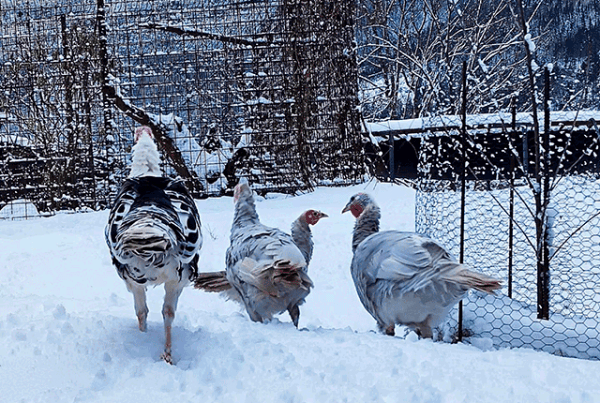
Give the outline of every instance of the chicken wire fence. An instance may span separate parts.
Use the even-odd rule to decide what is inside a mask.
[[[419,135],[420,145],[416,200],[416,231],[441,241],[453,255],[471,268],[503,280],[503,289],[495,296],[472,291],[461,305],[453,310],[448,320],[439,330],[444,338],[476,336],[468,339],[482,346],[529,347],[560,355],[600,360],[600,296],[597,292],[600,275],[600,131],[597,124],[598,113],[540,112],[538,132],[531,113],[504,113],[431,120],[430,127],[438,128]]]
[[[28,0],[0,0],[0,218],[25,218],[63,209],[95,209],[107,206],[127,172],[134,127],[142,123],[151,126],[163,155],[165,173],[184,177],[195,196],[220,195],[230,190],[240,176],[247,176],[259,191],[294,191],[320,184],[344,184],[362,180],[365,172],[363,145],[358,122],[357,71],[354,45],[354,2],[313,0],[243,1],[202,0],[188,1]],[[505,279],[502,295],[490,298],[473,292],[442,330],[447,334],[477,335],[478,342],[505,346],[529,346],[554,353],[587,358],[600,358],[597,286],[600,262],[598,129],[593,114],[547,114],[548,127],[534,135],[532,114],[496,114],[466,118],[430,118],[429,127],[438,127],[415,136],[420,145],[417,177],[416,230],[439,240],[474,269]]]
[[[45,212],[63,209],[105,208],[127,172],[135,125],[145,124],[152,128],[163,157],[165,174],[182,176],[196,197],[225,194],[245,175],[258,191],[292,192],[321,184],[344,184],[362,180],[364,172],[357,112],[357,70],[354,52],[354,3],[322,0],[234,1],[211,0],[177,1],[42,0],[36,1],[0,0],[0,208]]]

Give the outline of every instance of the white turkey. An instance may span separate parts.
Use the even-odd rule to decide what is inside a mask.
[[[199,254],[202,244],[201,226],[200,217],[195,203],[181,179],[172,179],[161,176],[160,165],[160,157],[150,129],[144,125],[135,130],[135,144],[132,150],[132,163],[130,175],[122,185],[111,209],[105,235],[112,259],[119,275],[125,282],[128,289],[133,294],[135,311],[137,316],[140,331],[146,332],[148,310],[146,302],[146,287],[164,284],[165,296],[162,310],[165,334],[165,348],[161,358],[172,365],[171,349],[172,345],[171,328],[180,294],[185,286],[195,279],[198,271]]]
[[[309,293],[313,283],[307,275],[308,264],[312,255],[313,244],[309,224],[313,225],[327,215],[315,210],[306,210],[292,225],[292,236],[278,229],[265,226],[260,223],[251,190],[246,180],[242,179],[234,191],[235,214],[231,230],[230,244],[226,256],[226,271],[199,274],[194,286],[205,291],[222,292],[229,298],[237,301],[243,305],[253,321],[262,322],[271,320],[273,316],[287,310],[297,328],[300,315],[299,307]]]
[[[433,334],[432,329],[441,323],[451,309],[471,288],[492,294],[501,287],[500,281],[486,275],[471,271],[459,263],[441,246],[435,241],[417,233],[396,231],[379,231],[380,210],[375,202],[368,194],[358,193],[352,197],[341,213],[349,211],[356,217],[352,243],[352,247],[354,254],[351,265],[351,272],[359,298],[366,309],[377,322],[379,329],[389,335],[394,335],[396,323],[413,329],[419,335],[426,338],[432,338]]]

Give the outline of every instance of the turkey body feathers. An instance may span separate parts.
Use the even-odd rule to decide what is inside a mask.
[[[454,305],[472,288],[489,293],[501,288],[500,280],[469,270],[457,261],[441,246],[434,240],[413,232],[389,231],[379,232],[380,209],[368,194],[360,193],[352,197],[342,212],[350,211],[357,218],[353,233],[352,246],[354,254],[351,266],[351,272],[359,298],[366,309],[376,320],[380,329],[393,336],[395,324],[402,324],[413,328],[424,337],[432,337],[432,328],[440,324]]]
[[[437,245],[430,240],[413,233],[396,231],[387,231],[370,235],[357,248],[351,266],[351,272],[360,299],[367,310],[383,328],[393,323],[399,323],[407,325],[414,325],[426,322],[430,327],[439,324],[446,316],[451,308],[463,297],[470,287],[453,280],[455,274],[464,269]]]
[[[151,176],[149,177],[129,178],[124,182],[111,210],[105,233],[110,252],[118,272],[122,279],[131,279],[141,284],[154,284],[177,279],[175,275],[188,281],[193,280],[197,274],[198,253],[202,244],[199,213],[193,200],[180,180]]]
[[[304,302],[304,298],[309,294],[312,283],[307,273],[307,265],[303,255],[294,243],[289,235],[275,228],[270,228],[260,224],[255,224],[233,231],[231,237],[231,244],[226,253],[227,277],[229,282],[238,292],[251,318],[256,321],[267,321],[272,319],[273,315],[283,312],[292,306],[299,305]]]
[[[312,283],[307,274],[307,262],[290,235],[276,228],[272,228],[261,224],[256,210],[252,193],[247,182],[241,182],[234,190],[235,207],[230,239],[230,245],[226,253],[226,277],[232,289],[236,291],[237,300],[243,303],[252,321],[262,322],[271,320],[274,315],[288,310],[295,326],[298,326],[299,310],[298,306],[304,302],[304,298],[309,294]]]
[[[161,358],[168,363],[173,364],[171,353],[172,343],[172,334],[171,330],[179,298],[183,289],[197,277],[199,254],[202,244],[200,217],[194,201],[181,180],[161,177],[160,156],[149,127],[142,126],[135,129],[134,138],[136,142],[132,149],[132,163],[129,177],[123,184],[111,210],[105,232],[106,241],[114,264],[120,277],[124,280],[128,290],[133,294],[135,310],[140,331],[147,331],[147,316],[149,311],[146,301],[146,289],[148,285],[164,284],[165,294],[162,311],[165,334],[165,348]]]
[[[266,227],[260,223],[253,207],[253,201],[240,192],[238,200],[246,204],[237,208],[238,213],[232,227],[231,242],[226,259],[227,271],[207,273],[199,273],[194,287],[210,292],[218,292],[225,297],[236,301],[244,305],[253,320],[262,321],[270,319],[275,314],[288,309],[296,326],[299,316],[298,305],[302,303],[312,286],[312,282],[308,276],[308,265],[312,256],[313,244],[309,222],[313,225],[327,215],[317,210],[306,210],[291,224],[291,236],[275,228]]]

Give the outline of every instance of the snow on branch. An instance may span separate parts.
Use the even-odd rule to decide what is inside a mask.
[[[263,39],[254,41],[232,36],[228,36],[224,35],[178,27],[169,25],[153,23],[140,24],[140,27],[150,29],[160,30],[173,33],[184,36],[198,37],[222,42],[248,46],[269,45],[274,44],[273,40],[266,37]]]

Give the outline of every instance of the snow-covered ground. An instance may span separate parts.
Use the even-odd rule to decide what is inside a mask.
[[[300,332],[294,328],[286,314],[268,324],[253,323],[235,303],[189,288],[182,294],[174,324],[174,367],[159,360],[164,341],[161,311],[163,292],[161,288],[149,290],[149,332],[139,333],[131,296],[111,265],[103,234],[108,211],[83,214],[66,214],[23,221],[0,221],[0,402],[10,402],[425,402],[600,402],[600,362],[560,357],[527,349],[500,349],[487,346],[485,351],[470,345],[418,340],[415,334],[399,330],[394,338],[375,333],[375,323],[360,304],[350,276],[352,216],[339,214],[351,195],[361,190],[372,193],[382,208],[382,229],[414,229],[414,192],[404,187],[374,183],[346,188],[319,188],[313,193],[292,198],[275,194],[257,202],[257,209],[264,224],[286,228],[306,208],[318,208],[331,216],[314,227],[315,252],[309,272],[316,286],[301,309]],[[222,270],[232,216],[232,198],[218,198],[198,201],[205,240],[201,261],[202,271]]]

